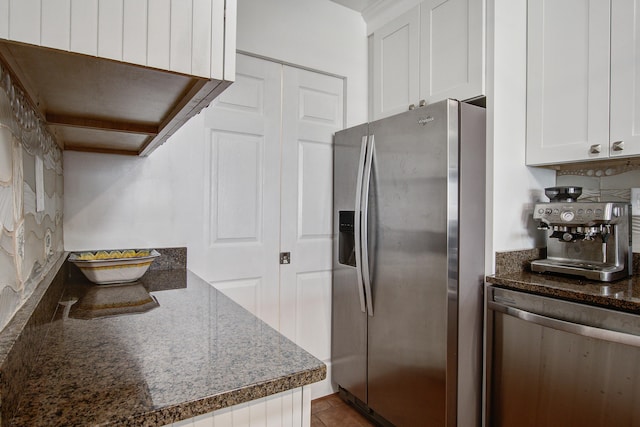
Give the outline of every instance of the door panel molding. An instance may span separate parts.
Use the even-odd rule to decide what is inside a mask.
[[[264,137],[259,135],[244,134],[211,130],[211,156],[210,161],[212,166],[209,185],[211,190],[209,200],[210,246],[218,244],[248,242],[255,243],[262,242],[263,181],[264,169]]]

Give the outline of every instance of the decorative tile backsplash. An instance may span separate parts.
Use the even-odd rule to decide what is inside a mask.
[[[564,170],[557,171],[556,178],[556,186],[579,186],[583,188],[583,193],[578,200],[591,201],[606,201],[631,203],[632,188],[640,188],[640,165],[629,162],[629,164],[609,165],[585,164],[584,168],[580,169]],[[632,203],[632,229],[633,253],[640,253],[640,204]]]
[[[6,68],[0,62],[0,329],[4,327],[63,252],[62,214],[63,210],[63,176],[62,153],[55,141],[31,107],[22,91],[13,81]]]

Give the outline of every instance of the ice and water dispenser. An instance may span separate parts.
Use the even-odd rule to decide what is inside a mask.
[[[354,216],[354,211],[339,211],[339,263],[355,267],[356,266],[354,222],[355,214]]]

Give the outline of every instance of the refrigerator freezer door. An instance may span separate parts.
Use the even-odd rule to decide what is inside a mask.
[[[447,375],[447,358],[455,354],[455,344],[447,350],[447,343],[456,321],[448,316],[452,300],[455,311],[455,287],[448,293],[449,277],[456,277],[457,260],[452,260],[450,254],[456,254],[457,232],[458,102],[448,100],[369,124],[369,133],[374,136],[373,170],[369,200],[369,254],[375,316],[369,317],[368,330],[368,405],[378,414],[397,426],[428,425],[445,425],[447,383],[456,384]]]
[[[356,258],[355,247],[357,243],[353,241],[356,231],[349,233],[349,224],[343,224],[340,232],[340,215],[355,225],[356,221],[349,219],[355,216],[358,181],[363,177],[357,178],[364,170],[364,165],[358,165],[365,157],[361,155],[363,137],[367,137],[367,124],[336,133],[334,140],[334,237],[332,313],[332,379],[334,383],[346,389],[363,402],[367,401],[366,375],[367,371],[366,347],[367,315],[361,308],[361,296],[364,290],[359,283],[357,271],[360,261]],[[353,253],[345,254],[345,249]]]

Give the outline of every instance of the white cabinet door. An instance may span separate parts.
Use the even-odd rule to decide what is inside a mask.
[[[343,80],[291,67],[284,67],[283,92],[281,250],[291,252],[291,264],[281,265],[280,304],[281,333],[330,366],[331,350],[331,308],[333,209],[333,134],[343,128]],[[312,390],[325,389],[314,393],[315,396],[331,393],[329,380],[312,386]]]
[[[410,104],[418,105],[422,100],[431,103],[448,98],[464,100],[484,95],[485,69],[484,39],[485,27],[485,0],[425,0],[419,5],[374,32],[372,36],[371,87],[371,115],[373,120],[389,116],[407,110]]]
[[[426,0],[421,5],[421,32],[420,99],[426,100],[427,104],[448,98],[464,100],[484,95],[484,0]]]
[[[205,114],[205,233],[201,244],[204,258],[203,267],[206,271],[200,273],[207,281],[273,327],[278,329],[279,266],[278,261],[280,234],[280,171],[281,65],[238,54],[237,61],[238,69],[236,82],[217,98]],[[190,250],[199,251],[193,244]]]
[[[528,5],[527,121],[527,165],[538,165],[604,158],[609,156],[609,90],[610,2],[606,0],[529,0]]]
[[[420,27],[420,5],[377,30],[372,37],[373,50],[372,67],[372,116],[374,120],[392,115],[407,110],[410,104],[417,104],[419,100],[419,83]]]
[[[611,105],[610,139],[611,144],[609,153],[611,157],[620,157],[640,154],[640,0],[626,0],[612,2],[611,52]]]

